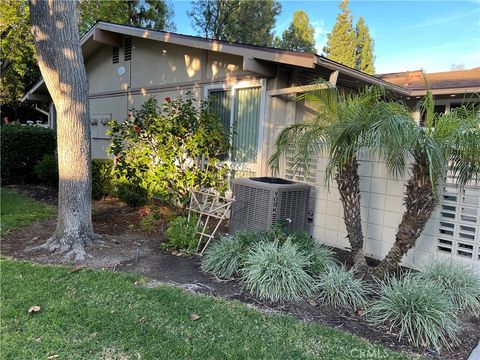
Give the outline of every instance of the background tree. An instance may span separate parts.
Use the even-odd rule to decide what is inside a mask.
[[[0,2],[0,31],[1,35],[0,52],[1,73],[0,80],[0,104],[4,114],[10,111],[15,120],[17,119],[17,110],[21,105],[20,100],[26,89],[35,83],[41,75],[34,57],[35,49],[30,29],[28,1],[6,0]]]
[[[332,32],[327,35],[327,43],[324,49],[324,53],[328,58],[350,67],[355,68],[357,62],[356,57],[356,53],[357,43],[355,30],[353,26],[352,17],[348,8],[348,0],[342,0],[339,7],[341,11],[337,17],[336,22],[332,30]]]
[[[374,53],[374,41],[370,35],[368,26],[366,25],[363,17],[360,17],[357,23],[356,28],[356,64],[355,68],[359,70],[368,74],[374,74],[375,72],[374,62],[375,58]]]
[[[314,29],[309,20],[307,13],[301,10],[296,10],[293,15],[293,19],[288,29],[283,32],[282,39],[277,41],[276,47],[290,50],[314,53],[316,52],[315,46]]]
[[[31,27],[28,0],[5,0],[0,2],[0,31],[1,35],[0,54],[1,69],[0,86],[0,103],[3,113],[16,119],[40,115],[29,103],[21,103],[20,99],[27,89],[37,82],[40,78],[40,74],[35,57],[35,45],[30,31]],[[144,27],[157,30],[174,30],[173,17],[173,11],[164,0],[131,0],[127,1],[117,0],[81,0],[77,6],[80,34],[84,33],[99,20],[116,23]]]
[[[192,18],[192,24],[198,33],[205,37],[220,40],[267,46],[273,45],[273,30],[276,20],[276,16],[281,12],[281,6],[279,2],[275,0],[253,1],[255,0],[199,0],[193,2],[193,10],[186,13]]]
[[[66,256],[74,256],[76,260],[82,260],[85,256],[85,246],[91,244],[95,237],[91,217],[91,157],[88,88],[88,81],[80,45],[75,6],[77,2],[68,0],[56,0],[52,1],[32,0],[30,4],[32,31],[36,47],[39,67],[43,78],[57,110],[57,135],[59,178],[58,211],[57,227],[53,236],[42,246],[50,251],[67,252]]]
[[[172,19],[174,14],[172,8],[163,0],[80,0],[77,7],[79,15],[79,29],[81,34],[85,33],[98,20],[140,27],[157,30],[169,30],[174,31],[175,27]]]

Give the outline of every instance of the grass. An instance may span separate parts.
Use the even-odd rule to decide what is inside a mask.
[[[45,204],[35,200],[25,195],[14,192],[5,188],[1,188],[1,206],[0,235],[3,236],[12,231],[27,226],[35,221],[47,219],[53,217],[55,213],[55,209],[51,206]]]
[[[152,289],[141,286],[147,281],[134,274],[87,270],[70,273],[68,268],[39,265],[7,259],[0,259],[1,271],[1,300],[2,308],[1,337],[3,359],[43,359],[56,355],[61,359],[141,359],[360,359],[362,354],[376,354],[383,359],[406,359],[407,357],[338,330],[301,322],[289,316],[263,314],[240,303],[185,293],[176,288],[164,286]],[[40,305],[41,312],[29,314],[27,310],[34,305]],[[190,317],[194,312],[201,318],[193,322]]]

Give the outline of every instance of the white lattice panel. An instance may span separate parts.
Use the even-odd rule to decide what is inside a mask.
[[[443,193],[440,204],[438,222],[437,251],[449,254],[453,257],[476,262],[480,262],[480,186],[467,186],[460,188],[449,182],[444,187]]]

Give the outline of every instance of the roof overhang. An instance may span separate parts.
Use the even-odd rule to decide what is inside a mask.
[[[468,87],[466,88],[451,88],[431,89],[430,91],[434,96],[437,95],[437,96],[442,95],[457,95],[480,94],[480,87]],[[410,92],[411,96],[425,96],[427,90],[423,89],[419,90],[411,90]]]
[[[267,77],[275,77],[275,71],[271,64],[280,64],[314,71],[319,68],[326,69],[332,73],[336,72],[340,78],[351,79],[352,84],[363,85],[374,85],[381,86],[401,96],[418,96],[425,95],[425,91],[413,91],[359,71],[318,55],[265,47],[219,41],[199,37],[145,29],[134,27],[102,22],[97,22],[81,39],[82,52],[85,60],[94,54],[101,45],[121,46],[123,36],[130,36],[215,52],[221,52],[239,56],[243,58],[243,69]],[[49,101],[49,94],[42,79],[24,94],[21,100],[44,101]],[[450,89],[434,90],[433,95],[446,93],[451,94],[458,94],[467,92],[480,92],[479,88],[473,89]]]
[[[333,71],[339,71],[339,74],[343,74],[359,80],[367,84],[373,85],[382,86],[394,92],[402,95],[409,96],[410,94],[409,90],[397,85],[388,82],[378,78],[375,76],[367,74],[331,60],[322,56],[317,56],[317,63],[318,65],[329,69]]]

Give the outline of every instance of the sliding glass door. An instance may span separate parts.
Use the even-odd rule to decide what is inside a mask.
[[[230,132],[232,149],[228,160],[230,161],[232,170],[232,177],[248,177],[260,175],[261,166],[259,152],[261,141],[261,129],[262,87],[260,86],[250,86],[234,87],[227,89],[212,89],[208,91],[208,95],[211,100],[212,109],[218,114],[223,124]]]

